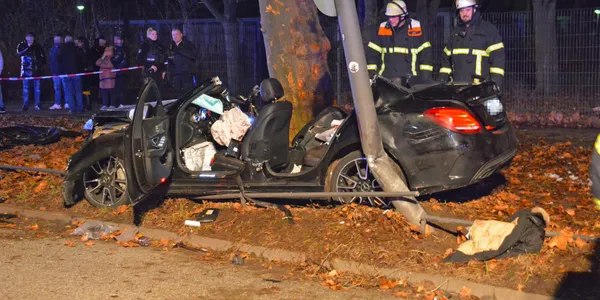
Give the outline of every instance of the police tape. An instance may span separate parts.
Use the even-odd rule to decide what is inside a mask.
[[[135,66],[137,67],[132,67],[116,69],[113,69],[109,71],[102,71],[88,72],[72,74],[58,75],[47,76],[25,77],[12,77],[0,78],[0,81],[12,81],[35,80],[47,79],[60,78],[67,78],[83,76],[94,75],[98,75],[102,73],[113,72],[121,72],[133,70],[142,69],[142,66]]]

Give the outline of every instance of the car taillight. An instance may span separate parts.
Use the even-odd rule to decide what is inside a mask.
[[[455,132],[467,134],[474,134],[481,131],[482,127],[472,114],[463,109],[457,108],[435,108],[427,110],[424,114],[424,116],[441,126]]]

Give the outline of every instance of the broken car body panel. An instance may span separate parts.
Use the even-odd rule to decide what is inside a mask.
[[[362,149],[355,113],[346,113],[335,107],[327,108],[295,136],[288,154],[289,158],[283,165],[273,166],[251,154],[245,159],[225,155],[227,148],[218,147],[211,170],[192,172],[187,169],[181,153],[186,147],[211,140],[208,120],[197,121],[203,108],[191,102],[203,93],[226,102],[226,89],[219,83],[207,81],[186,95],[164,107],[160,104],[150,105],[146,113],[151,115],[144,121],[141,107],[147,103],[140,101],[133,117],[135,124],[146,124],[137,129],[132,129],[128,112],[106,112],[95,115],[93,137],[70,160],[65,179],[65,203],[72,203],[81,180],[81,174],[95,159],[112,153],[124,158],[130,180],[131,195],[134,200],[148,193],[156,186],[167,186],[169,196],[200,197],[208,195],[235,193],[240,191],[239,178],[246,192],[323,192],[328,169],[333,162],[350,153]],[[384,78],[377,78],[372,86],[381,134],[386,152],[401,166],[410,189],[425,194],[463,187],[488,177],[509,163],[516,153],[516,140],[513,129],[504,112],[490,113],[483,103],[499,98],[492,82],[478,85],[436,84],[406,89]],[[466,134],[448,129],[431,120],[425,113],[433,108],[460,109],[468,113],[483,126],[478,132]],[[321,141],[316,136],[329,130],[334,133],[328,142]],[[134,134],[142,139],[135,142],[126,134]],[[154,146],[159,147],[154,156],[147,153]],[[266,145],[258,145],[268,151],[274,151]],[[248,133],[239,146],[247,143]],[[275,114],[271,119],[275,121],[280,114]],[[162,116],[154,117],[158,110]],[[334,131],[331,124],[337,124]],[[163,126],[158,131],[155,126]]]

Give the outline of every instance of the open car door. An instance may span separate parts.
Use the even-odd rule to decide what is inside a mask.
[[[150,195],[161,197],[165,195],[168,188],[167,184],[172,171],[173,163],[173,149],[169,129],[170,121],[162,104],[160,92],[156,83],[153,79],[147,78],[139,96],[133,115],[132,122],[125,137],[124,150],[128,179],[128,192],[133,203],[138,203]],[[153,107],[147,103],[156,101],[156,105]]]

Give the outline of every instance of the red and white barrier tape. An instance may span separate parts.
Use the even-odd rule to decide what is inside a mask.
[[[58,78],[65,78],[83,76],[92,75],[96,75],[109,71],[97,71],[93,72],[89,72],[72,74],[60,75],[47,76],[27,77],[16,77],[0,78],[0,81],[12,81],[35,80],[45,79]],[[140,69],[144,67],[141,66],[134,67],[130,67],[126,68],[114,69],[110,70],[110,72],[120,72]]]

